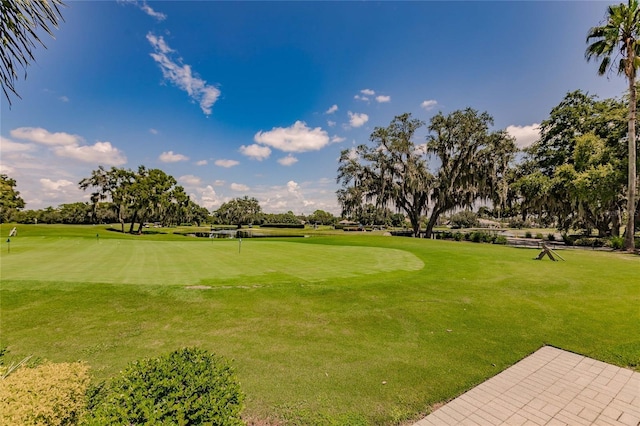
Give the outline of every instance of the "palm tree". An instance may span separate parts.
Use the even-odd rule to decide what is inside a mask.
[[[636,123],[636,73],[640,63],[640,8],[637,0],[629,0],[626,5],[622,3],[608,7],[606,24],[589,29],[586,42],[595,41],[587,47],[585,54],[587,61],[594,59],[601,59],[597,74],[602,75],[611,69],[617,69],[617,74],[624,74],[628,80],[629,88],[628,143],[628,180],[627,209],[628,215],[625,240],[625,249],[634,250],[634,225],[636,206]]]
[[[39,0],[35,1],[13,0],[0,0],[0,81],[4,95],[11,106],[10,94],[19,96],[14,83],[18,77],[18,68],[26,69],[29,64],[35,60],[33,52],[37,44],[45,46],[39,36],[41,30],[53,37],[52,28],[57,28],[62,16],[59,9],[64,5],[61,0]]]

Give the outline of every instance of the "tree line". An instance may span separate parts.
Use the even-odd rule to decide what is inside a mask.
[[[600,236],[619,236],[627,215],[627,151],[626,146],[627,121],[625,99],[603,99],[578,90],[568,93],[540,125],[540,138],[524,150],[517,150],[514,139],[503,130],[492,131],[493,118],[487,113],[481,113],[471,108],[433,116],[428,125],[408,114],[395,117],[388,127],[376,127],[370,137],[370,142],[342,152],[339,160],[337,181],[343,187],[336,193],[344,216],[356,215],[370,204],[402,212],[409,218],[415,237],[423,234],[429,237],[443,215],[471,209],[490,211],[493,217],[500,219],[519,217],[522,222],[532,219],[542,226],[552,226],[562,231],[580,230],[589,235],[595,231]],[[415,133],[425,126],[428,132],[424,141],[415,141]],[[637,204],[631,215],[638,222],[640,215]]]

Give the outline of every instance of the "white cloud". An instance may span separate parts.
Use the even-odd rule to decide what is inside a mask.
[[[21,191],[21,195],[25,196],[25,200],[30,208],[39,208],[31,204],[40,204],[41,208],[45,206],[54,206],[66,203],[71,203],[88,198],[89,194],[82,192],[74,182],[64,179],[53,180],[48,178],[41,178],[34,183],[32,190]],[[34,199],[28,196],[29,193],[36,193],[38,198]],[[33,199],[34,203],[31,202]]]
[[[338,111],[338,106],[337,104],[333,104],[325,113],[326,114],[332,114]]]
[[[287,188],[288,192],[293,193],[297,195],[300,195],[300,188],[298,183],[292,180],[287,182]]]
[[[166,15],[162,13],[156,11],[149,6],[148,5],[144,0],[140,6],[140,7],[146,14],[158,20],[158,21],[162,21],[166,19]]]
[[[334,121],[329,120],[328,119],[327,124],[330,127],[334,127],[336,124],[336,122]]]
[[[0,153],[4,154],[12,152],[22,152],[31,151],[35,149],[34,145],[25,143],[18,143],[6,138],[0,136]]]
[[[535,124],[527,125],[523,126],[511,125],[506,128],[506,132],[510,135],[516,139],[516,144],[520,149],[528,147],[540,138],[540,124],[534,123]]]
[[[193,175],[185,175],[180,177],[179,176],[178,180],[181,184],[189,186],[193,186],[200,185],[202,180],[198,177]]]
[[[157,129],[151,128],[149,129],[149,133],[156,135],[160,133],[159,132]]]
[[[363,113],[352,113],[350,110],[348,113],[350,121],[349,122],[350,126],[356,128],[363,126],[368,120],[369,118],[367,114]]]
[[[53,181],[47,178],[43,178],[39,180],[41,184],[43,189],[47,191],[59,191],[67,187],[74,185],[74,183],[70,181],[62,179],[61,180]]]
[[[225,159],[219,159],[214,162],[215,165],[226,168],[230,168],[240,164],[239,162],[235,160]]]
[[[290,166],[298,162],[298,161],[299,160],[292,155],[290,154],[285,157],[278,159],[278,163],[284,166]]]
[[[356,95],[355,94],[354,99],[367,102],[369,101],[369,98],[365,96]]]
[[[207,82],[192,72],[191,65],[183,64],[181,57],[174,60],[169,56],[176,51],[171,49],[161,36],[156,36],[148,32],[147,39],[156,52],[149,55],[158,63],[164,77],[179,88],[187,92],[191,99],[199,103],[201,109],[206,115],[210,115],[212,107],[220,95],[220,91],[216,87],[205,84]]]
[[[371,89],[364,89],[359,92],[365,95],[370,96],[371,96],[375,95],[375,91]]]
[[[156,11],[149,6],[145,0],[137,1],[139,0],[118,0],[124,3],[132,4],[141,10],[149,16],[154,18],[159,22],[163,21],[168,17],[164,14]]]
[[[198,166],[203,166],[208,164],[208,161],[206,160],[200,160],[195,163]]]
[[[240,192],[245,192],[250,190],[250,189],[247,185],[235,183],[231,183],[230,187],[233,191]]]
[[[223,180],[215,180],[214,182],[214,186],[224,186],[226,182]]]
[[[337,136],[338,135],[334,135],[331,139],[331,142],[334,143],[340,143],[346,140],[346,138]]]
[[[197,188],[191,192],[190,197],[200,205],[208,209],[211,209],[220,205],[221,201],[218,195],[214,189],[211,185],[207,185],[206,187],[202,188]]]
[[[319,150],[329,144],[329,138],[327,132],[318,127],[311,129],[303,121],[296,121],[292,126],[285,128],[278,127],[266,132],[259,131],[254,137],[254,140],[259,143],[270,146],[285,152],[304,152],[308,151]]]
[[[188,161],[189,159],[188,157],[182,154],[177,154],[172,151],[167,151],[169,152],[164,152],[159,156],[159,160],[165,163],[170,163],[184,161]]]
[[[0,163],[0,174],[12,175],[15,173],[15,169],[13,167],[5,165]]]
[[[380,95],[375,98],[378,103],[383,103],[390,102],[392,97],[384,95]]]
[[[239,150],[242,154],[246,156],[256,160],[261,161],[269,157],[271,153],[271,149],[267,147],[256,144],[253,144],[248,146],[242,145]]]
[[[349,150],[348,154],[348,158],[352,160],[356,160],[360,157],[359,156],[355,147],[351,147]]]
[[[103,142],[97,142],[93,145],[86,146],[72,145],[65,145],[56,147],[53,149],[55,154],[61,157],[66,157],[89,163],[117,166],[127,163],[127,160],[123,153],[118,149],[112,146],[110,142],[107,141]]]
[[[422,102],[420,106],[424,109],[428,111],[432,109],[438,104],[436,100],[426,100]]]
[[[65,103],[67,103],[71,100],[66,96],[61,96],[60,95],[59,100]]]
[[[42,128],[22,127],[11,130],[11,136],[18,139],[30,141],[49,146],[70,145],[77,145],[84,141],[80,136],[62,132],[52,133]]]

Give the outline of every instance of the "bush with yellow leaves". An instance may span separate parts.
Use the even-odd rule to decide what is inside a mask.
[[[47,363],[34,368],[20,367],[0,381],[0,425],[73,425],[78,423],[86,408],[86,392],[90,382],[89,369],[87,365],[82,363]]]

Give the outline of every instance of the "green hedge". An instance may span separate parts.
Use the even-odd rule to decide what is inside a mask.
[[[304,229],[306,225],[302,224],[284,223],[268,223],[260,225],[260,227],[265,228],[283,228],[300,229]]]
[[[89,409],[91,413],[85,420],[88,425],[126,424],[147,425],[182,425],[199,424],[239,426],[244,424],[240,418],[244,397],[233,370],[225,359],[197,348],[185,348],[157,358],[138,361],[131,364],[118,376],[109,383],[98,386],[91,391]]]

